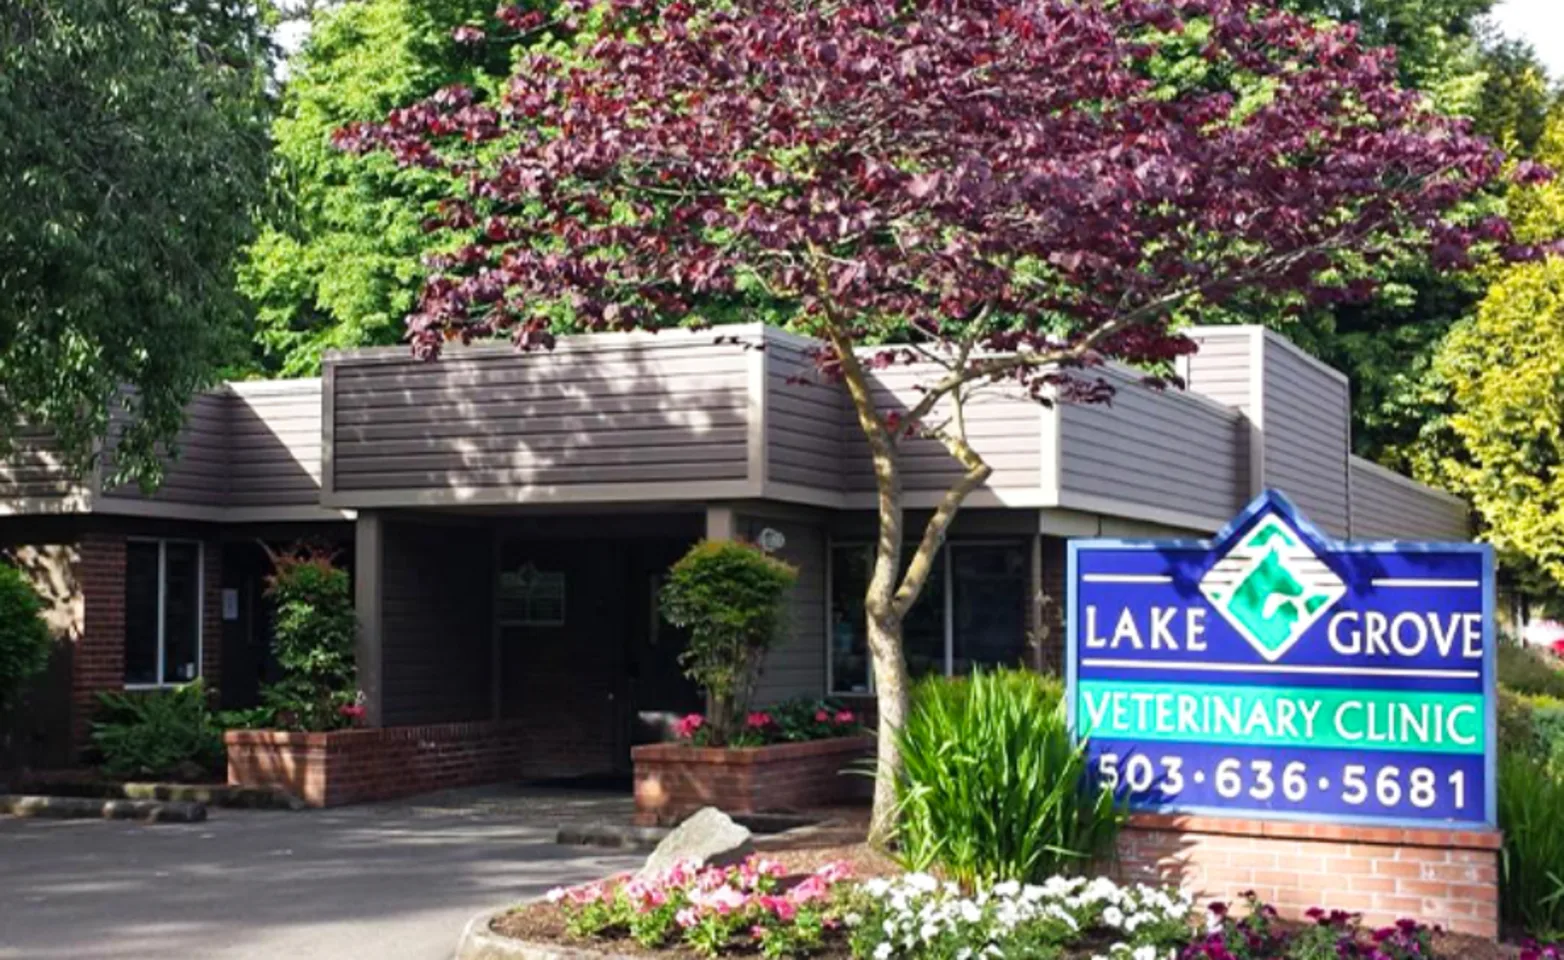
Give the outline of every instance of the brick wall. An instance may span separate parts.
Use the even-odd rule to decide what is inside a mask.
[[[1177,884],[1195,895],[1198,903],[1213,900],[1236,901],[1240,892],[1252,890],[1286,917],[1298,919],[1312,906],[1363,913],[1366,925],[1385,926],[1401,918],[1419,919],[1458,932],[1494,938],[1498,932],[1498,850],[1501,836],[1496,832],[1464,832],[1137,814],[1119,838],[1119,868],[1125,881]]]
[[[444,789],[520,779],[527,750],[523,724],[474,722],[306,733],[271,731],[230,731],[224,736],[228,757],[228,783],[237,785],[281,787],[312,806],[327,807],[407,796]]]
[[[126,554],[124,536],[90,533],[83,536],[80,546],[80,581],[84,604],[84,618],[82,635],[73,659],[72,696],[72,725],[73,741],[79,750],[88,744],[91,724],[99,692],[124,689],[125,575]]]
[[[636,809],[636,821],[643,824],[674,823],[702,807],[713,806],[732,814],[805,810],[849,802],[868,795],[869,778],[843,772],[873,754],[872,737],[843,738],[742,749],[697,748],[679,744],[651,744],[633,748]]]

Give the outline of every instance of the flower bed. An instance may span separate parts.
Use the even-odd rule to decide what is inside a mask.
[[[497,919],[496,932],[549,939],[545,920],[551,915],[557,922],[552,939],[575,945],[591,945],[616,953],[646,951],[701,957],[756,953],[768,958],[816,956],[886,960],[895,957],[959,960],[981,957],[1123,956],[1126,960],[1170,960],[1190,938],[1191,901],[1172,892],[1142,887],[1120,887],[1107,879],[1055,878],[1042,885],[1001,884],[973,896],[922,872],[852,883],[845,865],[832,861],[801,877],[786,878],[777,862],[756,857],[741,866],[696,870],[685,864],[653,877],[624,877],[551,892],[547,905],[533,905]]]
[[[774,860],[753,858],[742,866],[697,870],[686,864],[652,877],[622,877],[552,892],[547,903],[531,904],[494,919],[492,932],[533,944],[581,948],[615,957],[707,958],[734,955],[831,960],[967,960],[1008,957],[1036,960],[1434,960],[1459,957],[1468,960],[1515,956],[1489,941],[1446,937],[1439,928],[1407,919],[1383,928],[1365,928],[1356,914],[1312,909],[1303,923],[1287,923],[1251,893],[1235,906],[1217,902],[1199,912],[1189,897],[1166,888],[1121,886],[1105,878],[1055,877],[1035,886],[1006,881],[973,893],[924,873],[910,873],[855,882],[841,862],[828,862],[792,878]],[[1527,946],[1519,960],[1561,960],[1557,946]]]

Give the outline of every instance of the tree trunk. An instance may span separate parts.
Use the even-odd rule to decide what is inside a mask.
[[[872,814],[868,839],[873,846],[884,850],[893,837],[896,817],[896,787],[900,774],[901,762],[898,737],[907,717],[909,705],[909,681],[903,645],[903,622],[894,612],[886,611],[878,616],[871,612],[867,618],[868,643],[874,671],[878,714],[876,771]]]

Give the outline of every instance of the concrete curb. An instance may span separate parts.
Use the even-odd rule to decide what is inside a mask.
[[[63,779],[56,781],[40,778],[32,782],[24,781],[15,785],[18,791],[32,791],[32,795],[107,800],[149,800],[197,803],[213,806],[252,809],[284,809],[297,811],[307,809],[303,802],[280,788],[209,784],[188,784],[148,781],[116,781]]]
[[[486,911],[472,918],[464,930],[455,953],[454,960],[637,960],[629,955],[610,953],[588,949],[524,941],[494,933],[490,928],[492,921],[507,911],[494,912]]]
[[[202,803],[178,801],[140,800],[104,800],[85,798],[30,795],[2,795],[0,799],[0,813],[25,818],[135,820],[148,823],[193,823],[207,820],[207,807]]]

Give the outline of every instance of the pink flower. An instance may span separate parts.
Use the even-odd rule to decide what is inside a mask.
[[[834,861],[823,865],[815,871],[815,874],[822,877],[829,883],[838,883],[852,878],[853,874],[851,865],[845,861]]]
[[[746,907],[746,898],[743,893],[728,886],[723,886],[716,889],[707,891],[701,890],[690,893],[690,903],[696,907],[712,910],[722,917]]]
[[[702,715],[697,713],[692,713],[682,718],[674,724],[674,730],[677,736],[682,739],[692,739],[695,735],[704,725],[704,719]]]
[[[787,891],[786,898],[794,904],[805,904],[825,898],[829,892],[828,886],[829,882],[817,874],[809,877]]]
[[[752,729],[764,729],[773,725],[773,719],[768,713],[758,711],[747,714],[746,725]]]
[[[826,723],[830,722],[832,718],[830,713],[826,710],[822,708],[815,713],[815,721],[819,723]]]
[[[678,911],[675,916],[675,921],[679,927],[687,929],[696,925],[700,922],[701,916],[700,911],[694,907],[687,907]]]
[[[366,709],[362,704],[343,704],[339,709],[339,714],[350,719],[357,720],[363,718],[366,714]]]
[[[846,725],[855,723],[857,718],[851,710],[839,710],[835,715],[835,722],[840,725]]]
[[[784,922],[790,922],[795,918],[798,908],[796,903],[785,897],[771,896],[757,897],[757,903],[764,909],[772,913],[780,920]]]

